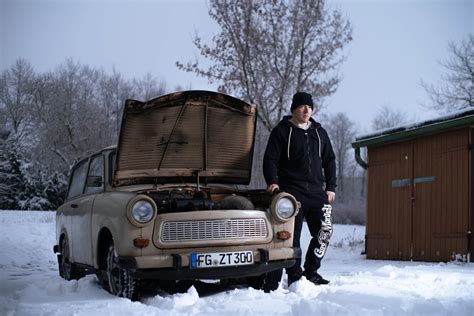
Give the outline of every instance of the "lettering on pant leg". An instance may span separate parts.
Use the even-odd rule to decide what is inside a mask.
[[[332,218],[331,214],[332,210],[332,206],[328,204],[324,204],[322,210],[323,214],[323,218],[321,228],[318,234],[318,241],[320,246],[314,250],[315,254],[318,258],[322,258],[325,254],[326,251],[329,244],[330,237],[332,236]]]

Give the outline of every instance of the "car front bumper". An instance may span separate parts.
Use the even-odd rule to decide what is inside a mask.
[[[135,277],[139,279],[181,280],[198,279],[217,279],[241,277],[255,276],[275,270],[291,267],[295,264],[297,258],[301,257],[301,248],[279,248],[270,250],[262,249],[254,252],[254,263],[249,265],[229,266],[224,267],[190,268],[189,259],[189,254],[178,254],[134,257],[122,256],[117,258],[119,266],[125,269],[132,270]]]

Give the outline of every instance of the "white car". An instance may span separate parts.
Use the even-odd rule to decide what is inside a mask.
[[[72,170],[66,199],[57,212],[57,244],[54,249],[58,256],[60,275],[67,280],[80,278],[87,273],[95,273],[104,288],[116,295],[138,300],[144,288],[173,287],[183,280],[213,279],[244,283],[268,291],[277,289],[282,269],[292,266],[301,254],[301,249],[293,247],[294,218],[300,206],[293,196],[284,192],[270,194],[262,190],[248,190],[243,186],[250,182],[256,121],[256,107],[231,96],[207,91],[185,91],[166,95],[144,102],[126,100],[118,145],[104,149],[80,161]]]

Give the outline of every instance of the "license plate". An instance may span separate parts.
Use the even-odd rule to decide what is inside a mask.
[[[214,267],[229,266],[248,265],[254,263],[253,252],[251,251],[239,251],[237,252],[208,253],[201,254],[196,253],[192,253],[190,257],[190,268],[203,268]]]

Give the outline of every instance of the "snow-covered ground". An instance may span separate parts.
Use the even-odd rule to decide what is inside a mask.
[[[0,315],[227,315],[331,315],[336,314],[359,315],[390,315],[407,314],[444,315],[474,315],[474,263],[431,263],[367,260],[361,254],[365,229],[361,226],[335,225],[331,246],[320,270],[322,275],[332,281],[327,286],[316,286],[304,279],[287,288],[285,276],[278,290],[269,294],[249,288],[230,288],[210,294],[200,294],[193,286],[185,294],[165,295],[146,298],[139,302],[134,302],[113,296],[101,289],[94,276],[90,275],[78,281],[65,281],[58,276],[56,259],[51,248],[55,242],[54,212],[0,211]],[[303,248],[308,244],[309,234],[305,229],[302,239]]]

